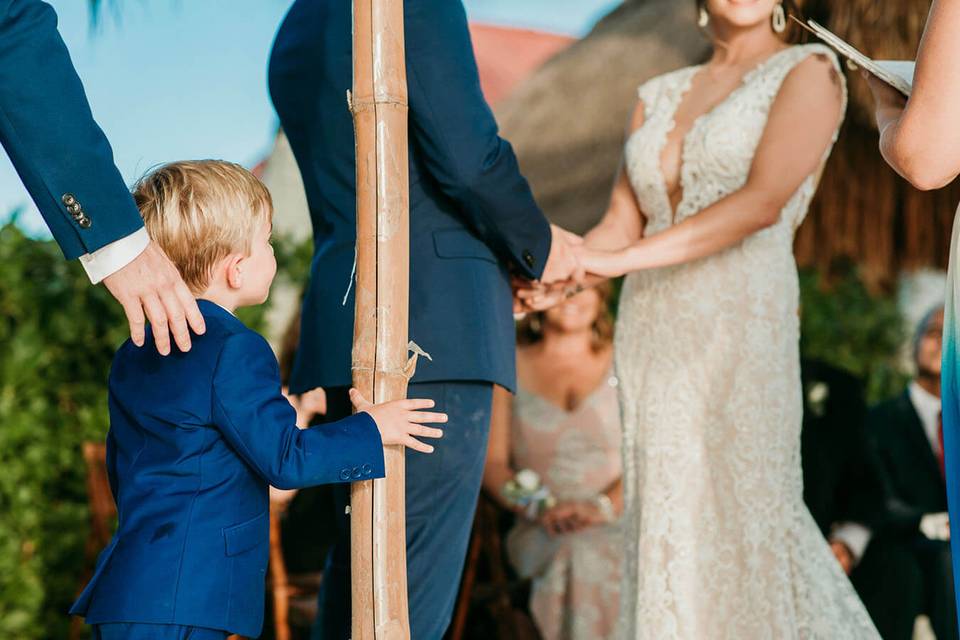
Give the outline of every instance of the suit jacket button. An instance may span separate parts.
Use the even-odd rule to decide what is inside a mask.
[[[88,217],[80,215],[82,216],[77,220],[79,226],[84,229],[89,229],[92,225],[92,221]]]
[[[362,476],[360,468],[356,467],[352,469],[354,470],[353,471],[352,475],[354,479],[358,479],[362,477]]]
[[[524,250],[523,255],[523,259],[526,264],[529,268],[533,268],[536,262],[533,256],[529,250]]]
[[[372,468],[369,464],[365,464],[364,466],[363,464],[362,470],[364,475],[368,475],[372,474]]]
[[[62,196],[62,203],[66,206],[70,206],[76,203],[76,199],[74,195],[70,193],[67,193]]]
[[[346,469],[342,469],[340,473],[340,479],[343,480],[349,480],[350,478],[350,470]]]
[[[66,206],[67,211],[72,215],[76,217],[82,213],[82,207],[78,202],[74,201]]]

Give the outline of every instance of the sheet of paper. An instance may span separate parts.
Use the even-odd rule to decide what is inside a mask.
[[[822,26],[813,20],[808,20],[806,24],[796,20],[843,56],[858,66],[866,70],[902,93],[909,96],[912,90],[913,71],[915,63],[911,61],[874,61],[838,36]]]
[[[912,61],[898,60],[875,60],[875,64],[888,72],[901,78],[912,88],[914,79],[916,63]]]

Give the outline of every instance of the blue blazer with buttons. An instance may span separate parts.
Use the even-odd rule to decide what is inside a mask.
[[[93,577],[71,610],[93,624],[115,622],[160,623],[213,628],[256,638],[261,632],[268,551],[269,485],[285,488],[376,478],[384,475],[382,444],[376,425],[367,413],[301,431],[295,425],[295,411],[281,394],[277,362],[267,342],[218,305],[202,300],[198,303],[206,321],[207,333],[194,337],[191,352],[160,356],[150,341],[141,349],[127,341],[116,354],[109,380],[110,429],[107,439],[107,468],[118,511],[118,528],[109,546],[101,553]]]
[[[69,259],[92,252],[141,228],[143,223],[127,187],[115,166],[111,146],[93,118],[84,90],[57,29],[57,16],[49,5],[39,0],[0,0],[0,141],[58,244]]]
[[[433,359],[420,359],[414,382],[471,380],[495,382],[512,389],[514,385],[514,330],[509,270],[531,279],[541,276],[552,241],[547,220],[537,206],[510,145],[498,135],[498,126],[483,96],[464,9],[459,0],[405,0],[404,7],[407,76],[409,91],[410,247],[410,335]],[[351,280],[356,234],[355,203],[355,153],[352,121],[346,97],[352,82],[352,4],[344,0],[296,0],[276,37],[269,68],[271,96],[302,173],[314,230],[315,252],[303,307],[301,341],[292,376],[291,391],[350,384],[354,302]]]

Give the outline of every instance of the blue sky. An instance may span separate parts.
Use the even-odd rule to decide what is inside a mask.
[[[129,183],[153,165],[175,159],[215,157],[253,165],[268,151],[277,122],[266,89],[266,63],[273,36],[291,0],[230,0],[230,11],[222,11],[223,3],[210,0],[116,0],[113,4],[124,8],[119,16],[107,8],[97,29],[91,29],[85,0],[48,0],[59,13],[60,29],[86,90],[95,116],[113,145],[117,165]],[[465,0],[470,19],[487,23],[547,30],[576,36],[584,33],[618,0]],[[18,205],[30,208],[20,221],[25,229],[39,237],[49,235],[4,153],[0,153],[0,223]]]

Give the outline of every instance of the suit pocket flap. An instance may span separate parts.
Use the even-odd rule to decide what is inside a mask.
[[[489,247],[477,237],[465,230],[458,229],[434,231],[434,241],[436,253],[440,258],[474,258],[488,261],[496,265],[497,261]]]
[[[230,556],[237,555],[254,547],[267,539],[269,535],[269,513],[268,511],[248,521],[223,529],[225,544],[225,555]]]

